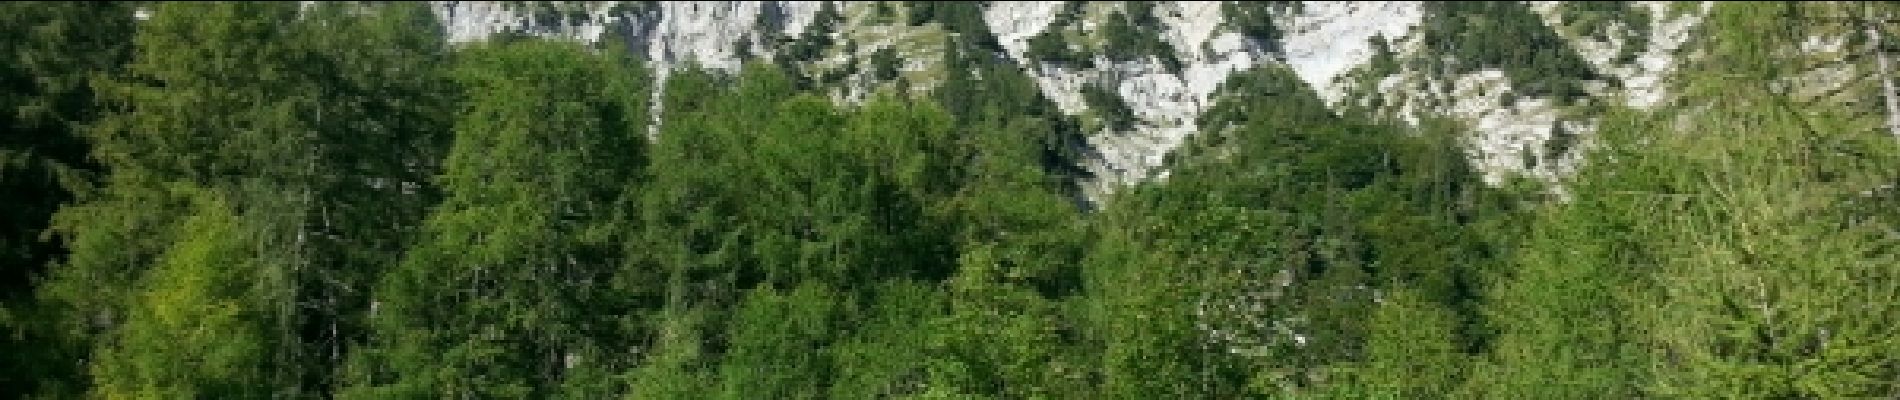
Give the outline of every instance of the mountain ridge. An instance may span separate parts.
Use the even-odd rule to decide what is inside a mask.
[[[1084,122],[1079,145],[1082,193],[1087,202],[1099,202],[1119,188],[1168,177],[1168,157],[1191,136],[1224,127],[1200,126],[1198,119],[1216,102],[1220,86],[1234,73],[1270,64],[1287,66],[1336,111],[1416,126],[1425,118],[1448,118],[1466,126],[1466,153],[1491,185],[1522,178],[1541,181],[1561,193],[1563,178],[1574,172],[1606,107],[1653,109],[1670,105],[1684,65],[1699,61],[1696,42],[1714,1],[1579,2],[1534,1],[1476,4],[1428,1],[1188,2],[1095,2],[977,2],[982,23],[972,43],[995,43],[994,55],[1028,77],[1057,109]],[[913,2],[779,1],[757,2],[448,2],[433,3],[454,42],[475,41],[496,33],[515,32],[593,42],[618,32],[636,53],[643,53],[663,83],[668,72],[689,64],[730,73],[746,62],[787,62],[802,65],[807,78],[831,82],[836,102],[859,102],[881,89],[921,95],[942,84],[946,38],[961,34]],[[1832,96],[1867,88],[1868,59],[1822,65],[1785,84],[1811,96]],[[1810,30],[1796,57],[1851,57],[1860,51],[1847,40],[1854,31]],[[787,42],[827,41],[792,51],[821,52],[822,59],[783,61]],[[827,5],[843,15],[821,36],[808,28]],[[895,56],[896,72],[879,79],[876,57]]]

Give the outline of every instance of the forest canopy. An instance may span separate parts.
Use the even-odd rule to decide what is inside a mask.
[[[1333,110],[1289,68],[1275,63],[1236,73],[1222,85],[1197,134],[1169,158],[1169,178],[1132,185],[1093,205],[1079,198],[1081,117],[1063,114],[1018,66],[996,58],[977,3],[910,4],[900,20],[971,33],[947,40],[940,88],[839,103],[790,64],[758,60],[731,72],[688,66],[661,74],[616,40],[590,44],[523,36],[453,46],[426,3],[134,2],[7,2],[0,10],[0,151],[0,393],[19,398],[1600,398],[1856,398],[1900,396],[1900,221],[1896,147],[1863,103],[1802,102],[1762,82],[1795,76],[1763,48],[1793,45],[1781,36],[1751,34],[1795,4],[1716,4],[1706,25],[1708,61],[1685,66],[1677,103],[1649,110],[1610,108],[1587,139],[1580,170],[1557,181],[1487,184],[1468,159],[1470,127],[1445,117],[1406,123]],[[1456,68],[1500,68],[1548,93],[1567,93],[1592,72],[1579,60],[1538,53],[1555,35],[1472,35],[1468,25],[1516,31],[1533,15],[1519,6],[1441,5],[1425,36],[1432,46],[1487,47]],[[1145,19],[1117,14],[1115,40],[1135,43],[1116,57],[1146,57],[1166,45],[1135,40]],[[1101,87],[1084,94],[1120,130],[1132,111]],[[1282,4],[1228,22],[1263,38],[1281,34],[1263,19]]]

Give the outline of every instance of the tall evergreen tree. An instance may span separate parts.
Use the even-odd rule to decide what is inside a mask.
[[[1676,105],[1651,112],[1613,112],[1600,124],[1585,168],[1567,186],[1574,200],[1546,213],[1522,251],[1519,265],[1496,289],[1489,302],[1499,333],[1491,354],[1496,368],[1479,371],[1471,386],[1478,395],[1501,398],[1631,396],[1710,398],[1811,397],[1877,397],[1895,394],[1894,374],[1893,297],[1892,248],[1890,211],[1893,149],[1866,105],[1803,99],[1776,86],[1803,73],[1796,50],[1814,27],[1772,23],[1773,18],[1819,11],[1810,3],[1717,4],[1707,21],[1702,61],[1687,65]]]
[[[1468,312],[1473,289],[1491,263],[1492,243],[1477,234],[1478,223],[1503,216],[1502,197],[1482,184],[1445,128],[1432,125],[1414,132],[1356,121],[1333,113],[1286,68],[1265,68],[1234,76],[1222,90],[1224,98],[1206,114],[1203,124],[1214,129],[1177,152],[1167,183],[1138,187],[1116,196],[1101,222],[1102,238],[1089,271],[1090,294],[1103,316],[1097,329],[1109,336],[1102,354],[1109,391],[1134,397],[1237,396],[1245,390],[1261,394],[1323,397],[1360,391],[1352,386],[1383,386],[1420,395],[1450,386],[1456,375],[1417,379],[1388,371],[1418,355],[1390,341],[1431,336],[1439,359],[1458,360],[1471,346],[1459,336],[1477,319]],[[1379,310],[1438,318],[1430,325],[1363,317]],[[1402,304],[1383,306],[1386,296],[1404,293]]]
[[[0,172],[0,232],[0,354],[0,385],[15,393],[59,393],[79,377],[71,342],[63,341],[51,322],[58,312],[40,307],[33,295],[33,283],[45,279],[47,266],[64,252],[64,245],[46,232],[56,208],[73,199],[75,191],[98,172],[97,165],[86,158],[88,148],[81,130],[101,116],[90,82],[95,78],[117,74],[128,58],[133,25],[131,2],[62,3],[58,2],[14,2],[0,5],[0,54],[10,61],[0,65]]]
[[[104,340],[91,369],[95,380],[94,394],[104,398],[267,398],[293,395],[294,385],[283,385],[281,371],[296,371],[300,366],[285,364],[296,361],[276,354],[295,345],[277,331],[285,316],[270,303],[257,300],[275,297],[278,285],[257,282],[285,269],[265,253],[271,251],[252,243],[260,227],[233,213],[228,204],[207,192],[183,194],[193,202],[178,229],[179,239],[161,253],[142,283],[143,288],[127,307],[127,318],[117,334]]]
[[[284,70],[295,63],[296,53],[287,46],[297,11],[295,6],[251,3],[162,4],[140,28],[134,41],[138,55],[128,68],[128,76],[108,84],[103,92],[114,112],[92,132],[93,156],[112,170],[99,192],[60,212],[55,226],[73,242],[73,254],[46,288],[51,296],[70,308],[72,330],[101,334],[94,354],[137,354],[140,358],[107,358],[93,364],[93,380],[104,393],[192,393],[194,382],[137,379],[141,369],[118,365],[167,363],[170,356],[189,356],[195,350],[227,357],[218,364],[261,355],[193,349],[177,352],[137,352],[141,344],[163,344],[131,338],[168,333],[153,330],[184,327],[170,324],[141,325],[134,306],[141,305],[154,266],[147,262],[191,239],[180,216],[191,215],[187,193],[204,190],[226,199],[233,213],[261,220],[249,231],[253,246],[269,248],[289,247],[285,218],[258,210],[266,208],[250,201],[273,183],[294,178],[305,166],[297,161],[304,130],[288,113],[291,104],[274,89],[292,86]],[[280,254],[251,253],[252,259],[210,261],[254,264],[240,273],[258,274],[235,280],[258,281],[269,289],[179,298],[179,301],[220,300],[224,296],[247,296],[239,300],[274,317],[262,330],[272,346],[254,349],[274,355],[269,373],[241,373],[219,384],[270,393],[295,385],[301,369],[286,359],[298,357],[293,331],[285,317],[292,307],[284,272],[295,267]],[[286,203],[281,196],[268,199],[274,214]],[[187,311],[203,304],[176,304]],[[265,274],[281,279],[265,281]]]
[[[90,132],[94,157],[111,170],[99,190],[60,212],[55,227],[71,240],[73,253],[45,291],[69,310],[68,330],[116,336],[162,334],[169,325],[123,326],[147,279],[148,261],[190,237],[179,230],[189,202],[178,194],[205,191],[217,196],[245,221],[248,245],[278,250],[252,254],[248,279],[269,287],[245,292],[244,302],[269,305],[271,374],[243,384],[284,396],[320,396],[330,388],[330,374],[348,343],[363,334],[358,319],[367,304],[362,296],[378,266],[396,253],[412,222],[431,201],[421,177],[430,175],[435,153],[430,138],[439,128],[441,82],[433,69],[446,51],[431,13],[417,4],[370,5],[346,3],[311,5],[257,3],[160,3],[134,41],[138,51],[126,77],[103,84],[111,114]],[[100,341],[100,352],[119,352],[120,339]],[[94,376],[97,382],[130,382],[108,374]],[[134,371],[101,367],[95,371]]]
[[[498,396],[502,397],[566,395],[585,397],[609,396],[613,388],[579,380],[599,378],[595,371],[624,368],[640,335],[625,293],[614,284],[624,256],[622,244],[631,230],[629,202],[638,189],[643,158],[644,87],[637,69],[573,44],[527,40],[467,50],[455,74],[469,95],[455,124],[455,139],[440,182],[448,198],[428,216],[424,235],[384,279],[371,305],[375,336],[354,366],[358,380],[344,395],[370,397]]]

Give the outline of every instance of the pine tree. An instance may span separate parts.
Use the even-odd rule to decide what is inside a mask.
[[[255,255],[258,268],[235,271],[265,287],[243,301],[266,304],[269,337],[259,351],[272,357],[270,375],[244,375],[257,381],[234,382],[285,396],[320,396],[330,388],[330,376],[348,342],[361,338],[360,317],[367,304],[361,295],[380,265],[397,253],[419,211],[433,202],[420,178],[430,175],[436,153],[428,136],[438,131],[441,84],[433,69],[445,50],[433,16],[421,5],[324,4],[302,9],[294,4],[231,3],[158,5],[152,18],[141,26],[135,42],[138,52],[125,77],[101,82],[111,114],[89,132],[95,158],[111,170],[99,190],[59,213],[56,228],[71,239],[73,254],[47,286],[48,295],[70,309],[69,330],[99,334],[98,352],[120,351],[117,337],[166,334],[167,324],[126,327],[152,267],[145,261],[193,237],[179,232],[188,202],[177,193],[208,192],[222,199],[246,225],[248,245],[279,250]],[[131,369],[105,368],[96,382],[127,382],[112,374]]]
[[[454,75],[466,87],[468,99],[454,125],[455,138],[440,182],[448,198],[428,216],[421,239],[383,280],[372,300],[374,337],[352,366],[355,381],[344,396],[550,396],[563,390],[612,390],[592,382],[573,381],[625,367],[642,332],[631,318],[636,310],[616,281],[631,225],[628,206],[638,188],[643,157],[644,93],[635,69],[572,44],[527,40],[467,50]],[[585,397],[608,396],[612,393],[569,393]]]
[[[59,3],[53,2],[16,2],[0,5],[0,52],[9,60],[0,70],[0,130],[0,190],[0,238],[0,354],[0,386],[15,394],[65,394],[81,376],[73,342],[55,324],[60,314],[58,308],[44,307],[34,295],[35,286],[49,275],[47,267],[65,252],[65,243],[47,231],[57,208],[73,199],[99,171],[97,164],[86,158],[87,148],[82,131],[102,115],[90,83],[94,78],[118,74],[129,56],[133,6],[124,2]]]
[[[147,283],[163,270],[147,262],[194,239],[180,215],[191,215],[187,193],[205,191],[221,198],[249,222],[251,245],[269,248],[287,246],[295,225],[285,226],[281,197],[265,200],[260,196],[301,170],[295,141],[307,131],[288,115],[292,103],[273,89],[294,86],[282,72],[297,53],[284,43],[294,28],[295,7],[270,4],[168,4],[159,6],[151,20],[141,24],[134,43],[138,50],[126,77],[105,83],[102,93],[112,113],[90,132],[94,157],[111,170],[100,191],[59,212],[54,226],[71,240],[73,253],[46,288],[48,295],[69,309],[71,331],[98,335],[93,354],[116,354],[144,344],[131,338],[177,334],[163,329],[187,327],[174,324],[140,324],[139,306],[152,299]],[[266,330],[265,339],[252,338],[256,354],[230,355],[239,358],[273,355],[268,373],[244,372],[201,383],[269,392],[297,387],[299,368],[293,330],[288,321],[291,305],[286,271],[297,267],[287,252],[234,260],[205,260],[256,265],[232,273],[256,275],[229,279],[256,281],[269,288],[259,291],[180,297],[180,302],[235,297],[248,304],[257,304],[273,319],[230,322]],[[161,390],[188,392],[211,389],[189,380],[171,381],[138,378],[142,369],[114,367],[114,363],[179,363],[161,358],[213,351],[201,347],[148,355],[156,360],[110,359],[94,365],[93,380],[103,391],[133,393]],[[206,304],[152,304],[188,311]],[[208,339],[182,343],[191,346],[210,345]]]
[[[252,243],[260,227],[248,223],[215,194],[186,194],[194,203],[179,228],[180,240],[161,253],[143,283],[144,289],[131,301],[121,333],[105,341],[91,369],[95,380],[94,394],[104,398],[265,398],[289,395],[277,371],[299,369],[275,353],[293,345],[275,331],[285,316],[273,307],[274,285],[258,284],[256,280],[284,267]]]
[[[1824,26],[1793,26],[1780,30],[1761,26],[1760,15],[1826,13],[1830,9],[1808,4],[1748,5],[1722,4],[1711,12],[1711,60],[1683,83],[1684,96],[1696,110],[1681,122],[1690,131],[1649,133],[1645,139],[1654,144],[1629,156],[1667,166],[1656,174],[1669,192],[1679,194],[1676,212],[1656,225],[1668,235],[1657,247],[1661,260],[1655,268],[1655,288],[1634,321],[1649,333],[1659,367],[1651,391],[1664,395],[1702,397],[1877,397],[1900,393],[1892,377],[1900,368],[1900,348],[1894,340],[1896,278],[1893,270],[1891,197],[1883,190],[1894,182],[1892,141],[1880,132],[1879,104],[1809,101],[1773,85],[1805,72],[1781,56]],[[1689,132],[1726,132],[1714,138]]]

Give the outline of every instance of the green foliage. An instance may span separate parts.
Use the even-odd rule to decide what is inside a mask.
[[[1299,2],[1285,1],[1253,1],[1224,3],[1221,8],[1226,18],[1222,23],[1274,52],[1278,51],[1283,34],[1277,24],[1277,20],[1298,12],[1302,7]]]
[[[1222,89],[1223,99],[1204,116],[1203,125],[1218,130],[1192,140],[1175,159],[1168,183],[1116,196],[1111,228],[1124,244],[1102,244],[1097,294],[1121,313],[1150,319],[1102,330],[1118,334],[1104,354],[1111,393],[1140,393],[1134,397],[1231,397],[1243,390],[1269,395],[1320,396],[1361,387],[1431,394],[1459,382],[1458,374],[1424,375],[1397,373],[1424,352],[1460,364],[1437,367],[1456,371],[1471,347],[1465,331],[1477,319],[1466,311],[1486,270],[1493,267],[1494,242],[1478,234],[1483,222],[1509,217],[1505,197],[1481,184],[1446,128],[1433,126],[1411,134],[1394,127],[1366,124],[1336,116],[1286,68],[1266,68],[1234,76]],[[1437,318],[1432,324],[1362,317],[1373,312],[1380,292],[1407,293],[1398,312]],[[1161,363],[1151,351],[1174,355]]]
[[[943,59],[948,73],[939,88],[932,93],[933,99],[957,118],[957,129],[963,139],[965,151],[951,157],[961,157],[966,154],[980,154],[979,160],[1015,165],[1039,165],[1040,170],[1054,176],[1037,176],[1020,184],[1035,185],[1053,183],[1072,184],[1081,164],[1082,134],[1073,118],[1062,114],[1051,101],[1042,95],[1034,82],[1018,67],[974,54],[967,56],[953,41]],[[1062,188],[1063,193],[1073,195],[1075,188]]]
[[[259,279],[261,302],[271,321],[264,351],[277,356],[269,374],[246,376],[263,380],[224,383],[264,388],[291,396],[329,391],[331,367],[342,348],[361,333],[357,319],[365,303],[360,289],[373,279],[375,265],[392,258],[430,198],[428,190],[415,184],[431,172],[439,103],[435,94],[446,89],[431,69],[445,54],[439,27],[426,7],[417,4],[376,6],[337,4],[311,6],[300,18],[296,5],[250,3],[160,4],[151,21],[140,25],[134,44],[138,50],[125,75],[98,81],[109,115],[88,131],[93,157],[112,171],[97,188],[55,217],[55,230],[74,242],[73,253],[44,287],[44,293],[68,316],[65,329],[80,339],[129,335],[166,335],[173,325],[127,326],[153,258],[190,236],[175,236],[185,209],[174,192],[208,192],[222,197],[248,224],[245,246],[283,250],[257,255],[259,264],[274,266],[272,279]],[[115,369],[95,375],[95,382],[115,381],[136,370]],[[102,352],[112,349],[107,341],[95,344]]]
[[[1119,96],[1100,85],[1085,85],[1081,92],[1085,105],[1104,121],[1109,128],[1116,131],[1127,131],[1133,128],[1135,117],[1134,113]]]
[[[627,208],[637,192],[643,156],[644,92],[638,69],[571,44],[523,41],[468,50],[455,76],[470,94],[455,125],[456,138],[440,181],[448,196],[429,216],[422,239],[384,279],[372,311],[376,340],[360,351],[355,385],[343,394],[353,397],[469,396],[544,396],[597,368],[612,371],[627,367],[619,349],[642,333],[635,321],[626,319],[640,294],[618,284],[624,244],[633,229]]]
[[[871,65],[871,76],[876,79],[885,81],[894,80],[900,77],[900,73],[904,63],[904,59],[899,56],[894,48],[890,47],[885,47],[879,49],[872,53],[870,61]]]
[[[270,309],[276,294],[257,282],[284,278],[285,265],[275,264],[248,243],[257,232],[229,210],[227,204],[209,195],[195,195],[192,214],[181,223],[180,240],[161,254],[130,308],[128,320],[118,334],[102,342],[92,369],[96,387],[94,394],[104,398],[177,398],[182,397],[265,398],[282,389],[270,383],[281,378],[273,375],[296,367],[285,364],[292,360],[273,350],[284,347],[275,331],[283,316]]]
[[[1067,2],[1043,31],[1028,40],[1028,47],[1024,55],[1027,59],[1083,68],[1093,67],[1095,59],[1090,50],[1105,56],[1108,60],[1121,62],[1140,61],[1153,57],[1171,71],[1179,71],[1182,66],[1171,45],[1162,40],[1159,30],[1163,27],[1156,16],[1152,2],[1128,2],[1127,12],[1115,11],[1105,16],[1101,27],[1097,30],[1100,46],[1095,49],[1082,49],[1070,44],[1083,34],[1074,31],[1082,15],[1086,2]]]
[[[866,21],[870,24],[888,24],[895,23],[897,17],[895,9],[891,2],[885,1],[873,1],[871,5],[872,10]]]
[[[1170,71],[1180,72],[1182,65],[1171,45],[1162,39],[1160,32],[1162,26],[1153,14],[1152,4],[1145,7],[1136,7],[1132,5],[1149,4],[1148,2],[1130,2],[1131,6],[1127,13],[1113,12],[1108,15],[1099,32],[1102,42],[1101,53],[1111,60],[1120,61],[1137,61],[1152,56]]]
[[[1193,257],[1194,249],[1184,238],[1192,228],[1166,222],[1185,215],[1146,216],[1134,211],[1159,208],[1152,206],[1134,206],[1133,197],[1121,197],[1116,204],[1130,204],[1120,209],[1104,210],[1115,219],[1104,221],[1100,242],[1090,251],[1086,272],[1089,330],[1093,339],[1100,342],[1102,393],[1119,398],[1193,397],[1237,397],[1247,382],[1246,359],[1221,348],[1224,344],[1211,342],[1197,317],[1202,302],[1210,291],[1201,286],[1208,281],[1196,276],[1208,268],[1189,269],[1180,267],[1206,265]]]
[[[1388,40],[1383,36],[1374,35],[1369,40],[1373,53],[1365,67],[1368,75],[1376,77],[1383,77],[1396,74],[1401,71],[1395,54]]]
[[[821,284],[804,284],[787,291],[759,288],[748,293],[734,311],[732,324],[727,333],[730,343],[720,370],[725,397],[733,399],[762,398],[823,398],[835,368],[829,353],[815,350],[826,348],[843,328],[838,295]]]
[[[799,37],[784,45],[780,55],[788,60],[805,61],[818,60],[834,43],[833,36],[837,34],[838,27],[843,21],[843,16],[833,3],[825,1],[813,17],[813,21],[805,29]]]
[[[939,23],[952,35],[980,50],[996,54],[1004,52],[1001,45],[996,42],[994,35],[990,31],[982,13],[983,2],[975,1],[903,1],[906,25],[917,26],[933,22]]]
[[[1031,59],[1046,62],[1069,65],[1074,65],[1081,68],[1089,68],[1093,66],[1092,58],[1069,47],[1068,41],[1055,30],[1046,30],[1045,32],[1031,38],[1025,56]]]
[[[1489,354],[1490,361],[1473,373],[1472,390],[1483,397],[1500,398],[1546,397],[1569,398],[1609,395],[1633,395],[1643,376],[1642,359],[1633,330],[1627,323],[1632,305],[1626,294],[1641,287],[1633,264],[1643,258],[1642,239],[1632,230],[1641,228],[1640,222],[1627,219],[1633,213],[1611,214],[1606,207],[1628,207],[1652,204],[1650,199],[1634,199],[1627,196],[1588,197],[1540,217],[1520,250],[1514,267],[1488,294],[1487,314],[1498,332]],[[1615,221],[1602,217],[1617,214]]]
[[[1524,4],[1505,2],[1449,2],[1426,2],[1424,22],[1418,28],[1429,57],[1450,57],[1450,65],[1437,65],[1435,71],[1455,74],[1490,68],[1501,69],[1516,88],[1531,96],[1553,96],[1568,99],[1583,95],[1580,81],[1598,79],[1599,75],[1571,47]]]
[[[1792,52],[1808,36],[1802,26],[1778,22],[1797,16],[1802,6],[1792,3],[1762,3],[1713,7],[1705,18],[1708,22],[1706,45],[1709,55],[1704,64],[1743,80],[1742,84],[1759,84],[1796,73],[1795,64],[1788,62]]]
[[[309,236],[308,267],[297,279],[294,287],[299,302],[325,304],[301,313],[297,320],[300,339],[309,355],[310,375],[303,384],[312,392],[327,393],[340,383],[334,372],[347,348],[368,337],[366,316],[371,300],[368,292],[388,266],[396,263],[420,229],[429,207],[438,204],[442,194],[431,178],[440,171],[448,141],[454,102],[460,94],[443,67],[451,59],[442,28],[428,8],[418,4],[395,4],[362,8],[341,4],[308,8],[304,17],[311,25],[308,33],[315,56],[308,60],[325,89],[308,114],[319,141],[309,156],[316,172],[305,189],[310,200],[296,211],[306,227],[296,234]]]
[[[1892,279],[1855,265],[1887,264],[1886,239],[1863,231],[1887,222],[1848,205],[1856,190],[1892,180],[1872,163],[1885,158],[1890,139],[1846,129],[1808,130],[1804,127],[1838,123],[1840,114],[1811,117],[1774,109],[1774,95],[1756,89],[1733,88],[1712,99],[1686,126],[1736,133],[1715,138],[1678,131],[1650,116],[1621,116],[1607,120],[1598,133],[1605,145],[1590,158],[1598,167],[1581,176],[1573,189],[1578,201],[1549,216],[1525,247],[1520,269],[1495,293],[1494,320],[1505,322],[1494,353],[1499,365],[1475,386],[1499,397],[1577,397],[1617,393],[1680,397],[1859,397],[1891,392],[1891,381],[1857,378],[1890,373],[1897,363],[1890,357],[1861,354],[1892,354],[1889,328],[1865,321],[1890,319],[1882,295],[1842,301],[1838,293],[1886,293]]]
[[[1575,147],[1579,138],[1579,134],[1571,132],[1566,126],[1560,123],[1552,126],[1549,138],[1543,144],[1543,153],[1540,157],[1551,158],[1558,158],[1570,153]]]
[[[1364,65],[1335,80],[1349,80],[1351,92],[1346,95],[1350,99],[1361,99],[1357,101],[1345,101],[1338,105],[1342,114],[1361,118],[1374,119],[1389,118],[1386,110],[1391,107],[1389,93],[1382,92],[1380,84],[1387,78],[1400,73],[1403,67],[1398,54],[1392,49],[1390,41],[1385,36],[1375,35],[1367,39],[1372,53]],[[1505,91],[1501,96],[1500,102],[1508,107],[1513,105],[1517,95],[1515,91]],[[1420,60],[1416,56],[1408,60]]]
[[[86,179],[96,177],[98,165],[86,159],[88,148],[81,131],[100,117],[90,80],[118,73],[129,56],[132,31],[131,4],[122,2],[67,3],[49,2],[17,2],[0,5],[0,51],[9,61],[0,68],[0,137],[0,205],[0,268],[0,352],[10,356],[0,358],[0,386],[15,394],[57,394],[80,375],[71,347],[54,327],[58,311],[37,303],[33,293],[33,282],[48,275],[47,266],[65,251],[66,246],[46,231],[56,210],[75,198],[74,190],[83,188]]]
[[[1070,45],[1073,39],[1067,34],[1080,16],[1086,3],[1078,1],[1064,2],[1064,7],[1052,19],[1042,32],[1028,39],[1028,47],[1024,55],[1028,59],[1084,68],[1093,67],[1094,58]]]
[[[681,257],[700,257],[710,267],[731,272],[728,283],[746,286],[765,281],[787,286],[806,279],[839,282],[936,269],[929,260],[908,260],[904,254],[928,254],[927,231],[910,231],[908,226],[920,226],[923,210],[904,184],[922,184],[914,174],[942,176],[913,153],[944,145],[945,134],[900,138],[892,135],[943,132],[941,123],[907,119],[903,113],[881,112],[873,114],[891,120],[854,122],[821,99],[793,95],[782,74],[752,67],[734,90],[725,93],[693,81],[705,78],[687,75],[669,84],[669,100],[667,121],[699,120],[664,125],[655,157],[656,187],[645,208],[655,211],[655,246],[674,248],[677,235],[690,235],[678,250]],[[737,217],[733,223],[699,225],[708,221]],[[688,98],[710,99],[701,104]],[[742,117],[687,117],[726,115]],[[674,87],[699,94],[685,94]],[[732,251],[713,251],[730,246]]]
[[[1800,27],[1781,32],[1751,18],[1767,15],[1813,12],[1804,5],[1717,5],[1709,21],[1711,58],[1722,62],[1696,66],[1704,74],[1685,83],[1685,95],[1703,100],[1685,125],[1695,130],[1733,132],[1713,139],[1687,133],[1648,135],[1658,146],[1627,149],[1624,157],[1659,167],[1649,180],[1655,193],[1675,193],[1672,217],[1652,225],[1663,236],[1652,278],[1658,289],[1648,293],[1633,323],[1649,332],[1646,342],[1681,368],[1659,369],[1649,389],[1661,395],[1699,397],[1879,397],[1899,391],[1889,377],[1899,368],[1892,324],[1896,309],[1890,299],[1895,279],[1887,267],[1894,258],[1890,198],[1882,188],[1894,183],[1892,138],[1875,129],[1879,119],[1860,117],[1870,105],[1821,103],[1797,108],[1790,97],[1765,84],[1737,85],[1734,77],[1782,78],[1802,72],[1776,57],[1799,43]],[[1637,141],[1631,136],[1612,136],[1612,146]]]
[[[1873,132],[1878,120],[1857,117],[1851,106],[1818,102],[1800,109],[1764,83],[1797,73],[1776,55],[1793,47],[1791,36],[1759,19],[1789,11],[1786,4],[1721,4],[1710,18],[1708,42],[1701,43],[1711,61],[1691,65],[1680,106],[1649,112],[1620,111],[1604,118],[1584,170],[1567,185],[1574,201],[1545,214],[1520,252],[1519,267],[1498,284],[1488,307],[1499,331],[1488,366],[1477,372],[1469,388],[1487,397],[1530,397],[1841,398],[1885,396],[1895,390],[1891,380],[1869,377],[1891,375],[1896,367],[1891,330],[1889,300],[1893,278],[1873,266],[1891,263],[1892,236],[1871,233],[1889,225],[1882,188],[1891,182],[1892,138]]]
[[[1054,63],[1061,65],[1073,65],[1079,68],[1090,68],[1095,66],[1095,59],[1084,53],[1069,46],[1069,39],[1063,36],[1060,29],[1049,29],[1029,39],[1029,49],[1022,55],[1032,60]]]
[[[875,300],[858,312],[859,327],[847,335],[842,335],[831,347],[835,370],[829,398],[869,398],[918,396],[932,384],[931,374],[950,370],[948,359],[933,350],[933,343],[939,336],[930,324],[944,317],[945,295],[938,287],[927,282],[899,279],[881,283],[871,295]]]
[[[1452,310],[1419,298],[1409,290],[1402,288],[1381,296],[1372,315],[1367,339],[1366,364],[1356,370],[1342,373],[1346,385],[1373,389],[1400,398],[1454,398],[1455,390],[1470,370],[1459,366],[1473,365],[1465,352],[1467,339],[1462,337],[1460,316]]]
[[[824,100],[798,94],[781,73],[752,65],[733,81],[691,70],[678,72],[668,84],[665,124],[654,148],[653,178],[641,203],[647,233],[632,246],[644,250],[629,266],[664,272],[657,348],[630,377],[637,397],[726,398],[962,394],[1005,396],[1066,393],[1084,386],[1085,363],[1077,362],[1063,374],[1049,374],[1041,367],[1060,357],[1055,304],[1043,296],[1074,291],[1074,260],[1082,251],[1072,235],[1074,211],[1043,171],[1043,157],[1030,121],[1017,121],[1000,130],[963,126],[963,120],[938,107],[879,97],[854,110],[841,110]],[[1000,324],[1011,325],[1016,346],[1001,348],[981,334]],[[1013,80],[987,84],[1015,97],[1034,95],[1033,86]],[[992,311],[1006,308],[1037,312],[1035,318],[999,318]],[[969,297],[950,297],[942,286],[947,279],[962,282]],[[977,97],[980,116],[1001,114],[990,98]]]
[[[1572,1],[1559,4],[1556,9],[1556,13],[1564,18],[1567,28],[1583,34],[1597,41],[1607,41],[1612,39],[1611,34],[1613,27],[1621,29],[1622,46],[1615,60],[1621,63],[1634,62],[1637,55],[1646,51],[1652,27],[1652,17],[1646,9],[1632,7],[1630,3],[1611,1]]]
[[[69,198],[68,188],[77,174],[90,168],[84,157],[87,148],[75,131],[98,116],[88,81],[95,73],[112,73],[125,62],[131,30],[129,4],[108,2],[86,4],[21,2],[6,4],[0,52],[15,61],[0,68],[0,82],[6,89],[0,100],[0,125],[9,133],[0,143],[0,192],[7,193],[5,210],[0,212],[0,299],[16,300],[26,292],[28,276],[38,273],[58,246],[39,237],[55,207]]]
[[[1,211],[0,387],[20,396],[130,398],[1601,398],[1890,398],[1900,369],[1900,280],[1895,276],[1895,150],[1873,105],[1792,97],[1779,85],[1807,72],[1800,43],[1831,28],[1777,21],[1846,11],[1826,4],[1717,4],[1676,87],[1680,102],[1650,111],[1609,109],[1592,135],[1559,131],[1544,156],[1580,153],[1582,169],[1547,189],[1520,179],[1488,186],[1466,160],[1465,126],[1437,117],[1402,126],[1331,108],[1287,67],[1269,66],[1233,75],[1198,125],[1206,128],[1169,157],[1169,179],[1124,188],[1086,213],[1076,200],[1082,129],[994,46],[977,3],[905,3],[903,19],[946,27],[943,83],[927,98],[879,96],[847,107],[812,91],[789,64],[752,63],[731,77],[689,67],[673,71],[656,108],[651,78],[621,30],[597,47],[518,36],[450,49],[428,6],[415,3],[164,3],[134,32],[126,4],[6,4],[0,47],[20,62],[0,65],[1,180],[10,209]],[[1457,61],[1440,69],[1502,68],[1521,86],[1562,96],[1591,74],[1523,4],[1430,3],[1422,39]],[[1099,30],[1110,60],[1165,56],[1154,3],[1130,1]],[[1259,42],[1277,41],[1273,21],[1296,4],[1233,4],[1227,22]],[[1109,124],[1129,130],[1133,113],[1103,86],[1088,86],[1081,96]],[[1560,5],[1586,28],[1636,20],[1622,4]],[[1073,31],[1066,20],[1031,41],[1032,58],[1063,57]],[[807,41],[820,54],[843,15],[827,4]],[[1395,74],[1402,61],[1377,37],[1368,75]],[[889,47],[872,53],[871,74],[896,79],[901,59]],[[1077,18],[1085,5],[1072,1],[1060,18]]]
[[[995,398],[1078,397],[1090,385],[1084,380],[1090,363],[1069,351],[1072,344],[1062,333],[1061,328],[1074,323],[1060,314],[1055,302],[1039,294],[1028,269],[1039,266],[1037,262],[1062,261],[1037,259],[1014,248],[1027,245],[1008,242],[970,244],[961,255],[959,273],[948,284],[950,313],[931,322],[931,336],[926,339],[927,350],[941,360],[928,368],[931,387],[963,394]]]
[[[1653,390],[1661,394],[1694,397],[1878,397],[1900,389],[1888,376],[1900,370],[1900,342],[1894,341],[1895,328],[1885,322],[1900,314],[1894,305],[1895,274],[1877,266],[1892,265],[1894,239],[1884,232],[1892,222],[1884,212],[1861,209],[1887,200],[1861,205],[1846,204],[1861,189],[1894,181],[1881,165],[1891,158],[1889,138],[1847,128],[1837,113],[1815,117],[1789,109],[1773,110],[1762,92],[1733,91],[1692,122],[1698,126],[1738,133],[1729,140],[1697,140],[1696,151],[1657,157],[1673,164],[1669,175],[1658,177],[1670,192],[1685,195],[1672,217],[1659,225],[1669,235],[1654,278],[1662,290],[1643,304],[1637,323],[1647,329],[1661,352],[1675,357],[1682,369],[1660,370]]]

